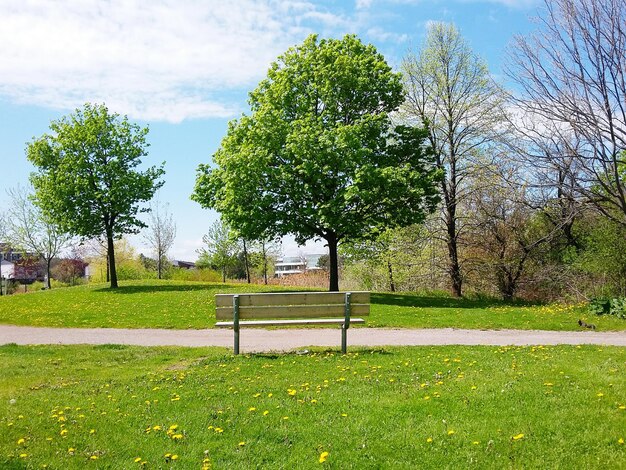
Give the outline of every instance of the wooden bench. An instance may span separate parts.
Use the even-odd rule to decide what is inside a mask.
[[[218,321],[215,327],[232,327],[234,331],[234,354],[239,354],[239,330],[243,327],[255,327],[297,325],[313,325],[336,324],[341,325],[342,335],[342,353],[346,354],[347,344],[347,330],[351,324],[364,323],[364,318],[354,318],[353,315],[364,316],[369,315],[370,305],[370,292],[308,292],[306,293],[268,293],[246,294],[216,294],[216,320],[233,320],[231,321]]]

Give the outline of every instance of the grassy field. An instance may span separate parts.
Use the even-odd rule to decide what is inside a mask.
[[[148,280],[123,282],[119,289],[111,290],[103,284],[64,288],[0,297],[0,324],[62,327],[171,328],[179,329],[212,327],[215,322],[215,293],[277,291],[277,287],[242,284],[216,284],[196,282]],[[549,305],[508,304],[495,300],[475,300],[400,294],[373,293],[371,314],[366,325],[373,327],[435,328],[440,327],[491,329],[513,328],[518,329],[579,330],[577,321],[580,317],[596,324],[599,331],[626,330],[626,321],[610,317],[591,317],[580,307]]]
[[[41,468],[357,468],[626,468],[626,348],[607,347],[432,347],[362,350],[343,356],[322,350],[304,355],[263,355],[234,357],[219,349],[144,348],[115,346],[30,346],[0,346],[0,467],[4,469]]]

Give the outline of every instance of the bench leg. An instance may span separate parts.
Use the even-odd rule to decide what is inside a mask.
[[[344,323],[341,328],[342,332],[341,344],[341,348],[342,354],[346,354],[347,352],[347,329]]]
[[[235,329],[237,330],[234,330],[234,355],[239,355],[240,351],[239,340],[239,329]]]

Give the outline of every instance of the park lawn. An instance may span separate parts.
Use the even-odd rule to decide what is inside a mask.
[[[215,319],[215,306],[214,297],[216,293],[285,291],[290,289],[261,285],[208,283],[189,281],[124,281],[117,290],[111,290],[103,283],[0,297],[0,324],[60,327],[159,328],[178,329],[198,329],[214,327]],[[600,317],[588,315],[582,307],[553,305],[534,305],[518,303],[506,303],[496,300],[477,300],[407,294],[373,293],[371,313],[366,325],[372,327],[427,328],[530,329],[557,330],[579,330],[577,322],[579,318],[596,324],[599,331],[626,330],[626,321],[608,316]]]
[[[303,354],[232,356],[223,349],[145,348],[122,346],[0,346],[0,468],[342,468],[626,468],[626,348],[587,346],[521,347],[423,347],[356,350],[346,355],[321,350]]]

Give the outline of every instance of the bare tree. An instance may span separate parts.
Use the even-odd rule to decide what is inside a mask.
[[[491,78],[486,64],[473,52],[454,25],[437,23],[429,28],[424,46],[417,54],[411,54],[404,59],[402,66],[407,98],[402,111],[405,119],[416,124],[428,126],[430,143],[435,151],[437,167],[445,170],[446,176],[440,185],[443,198],[442,217],[449,259],[448,268],[452,293],[457,296],[462,295],[463,276],[459,253],[459,241],[463,222],[458,209],[468,194],[466,184],[477,167],[476,155],[488,153],[489,146],[498,141],[503,133],[505,95],[501,89]]]
[[[542,223],[545,217],[545,207],[533,207],[533,200],[538,197],[532,193],[537,189],[520,183],[521,174],[528,170],[516,159],[502,155],[499,159],[482,172],[483,183],[477,185],[468,201],[467,209],[472,221],[469,228],[472,244],[473,262],[482,278],[492,279],[502,297],[506,300],[512,299],[518,290],[522,281],[528,276],[528,265],[539,260],[548,243],[560,230],[562,226]]]
[[[157,271],[157,275],[158,279],[162,279],[163,265],[167,258],[167,254],[175,239],[176,235],[176,225],[171,214],[168,210],[168,205],[162,205],[157,199],[155,203],[150,205],[150,217],[148,229],[144,236],[145,240],[149,243],[156,257]]]
[[[582,196],[606,216],[626,225],[626,101],[626,3],[622,0],[544,0],[545,7],[539,20],[539,30],[528,36],[518,36],[510,49],[510,58],[507,73],[522,89],[516,101],[518,106],[536,122],[543,121],[550,124],[533,128],[532,132],[549,139],[555,130],[569,134],[569,138],[561,140],[562,148],[557,152],[542,155],[564,179],[570,181],[575,195]]]
[[[6,228],[9,242],[16,248],[37,254],[46,262],[46,287],[51,288],[50,275],[51,261],[59,255],[70,239],[69,235],[61,231],[58,226],[51,222],[31,200],[30,194],[26,188],[19,186],[7,191],[11,200],[11,204],[6,216]]]

